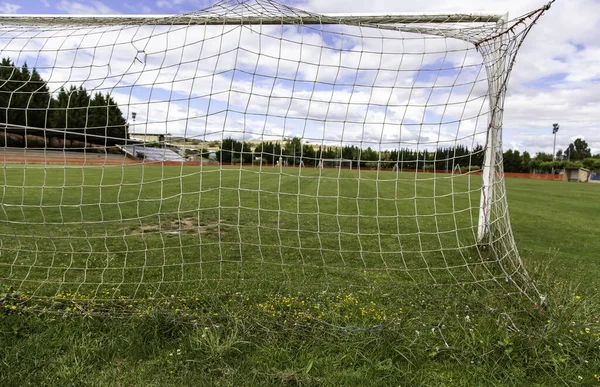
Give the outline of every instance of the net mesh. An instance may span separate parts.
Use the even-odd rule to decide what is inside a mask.
[[[463,290],[505,295],[520,294],[537,301],[538,294],[523,267],[511,231],[502,168],[502,112],[508,77],[520,43],[544,9],[511,21],[452,14],[443,22],[433,16],[359,18],[316,15],[270,1],[223,1],[203,11],[159,19],[105,19],[72,17],[68,19],[4,18],[0,31],[0,101],[1,143],[0,280],[3,287],[40,309],[43,301],[108,302],[238,294],[291,291],[322,292],[369,290],[397,298],[412,295],[415,288],[427,290],[432,297],[450,297]]]

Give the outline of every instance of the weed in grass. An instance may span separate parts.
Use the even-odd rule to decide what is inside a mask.
[[[203,352],[207,354],[212,358],[217,360],[231,352],[243,353],[238,347],[239,346],[250,343],[248,341],[240,340],[238,337],[238,329],[236,324],[230,330],[219,325],[214,325],[196,329],[190,336],[190,347]]]

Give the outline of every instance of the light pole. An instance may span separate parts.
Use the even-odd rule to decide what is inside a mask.
[[[554,143],[553,144],[553,161],[555,160],[556,156],[555,148],[556,146],[556,134],[558,131],[560,127],[558,123],[554,123],[553,126]],[[554,174],[554,165],[552,168],[552,174]]]
[[[555,151],[556,143],[556,134],[558,131],[560,127],[558,123],[554,123],[553,126],[554,141],[553,150],[553,160],[555,160],[555,155],[556,155]]]
[[[132,111],[131,113],[131,117],[133,121],[132,130],[133,128],[134,134],[135,132],[135,122],[137,114],[136,112]],[[127,129],[127,133],[126,134],[128,140],[130,137],[130,133],[129,126]]]

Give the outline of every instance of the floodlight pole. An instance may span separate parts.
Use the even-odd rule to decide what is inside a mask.
[[[553,126],[554,141],[553,146],[553,156],[552,160],[554,161],[556,158],[556,154],[555,150],[556,144],[556,135],[560,127],[558,123],[554,123]],[[554,166],[553,164],[552,170],[552,174],[554,174]]]
[[[497,21],[497,35],[494,42],[494,50],[488,59],[489,63],[486,67],[488,77],[490,110],[486,142],[484,160],[482,168],[482,185],[480,201],[480,206],[477,235],[477,242],[482,245],[491,244],[492,238],[490,226],[492,221],[492,206],[494,202],[494,190],[496,182],[496,168],[498,161],[497,154],[501,149],[502,99],[504,76],[504,64],[503,56],[506,50],[504,42],[506,35],[502,33],[507,29],[508,14],[505,14],[501,19]]]
[[[137,112],[132,111],[131,113],[131,117],[133,122],[132,128],[133,126],[133,130],[135,130],[135,124],[137,113]],[[127,136],[128,140],[130,138],[129,133],[128,134],[127,132]],[[126,130],[129,132],[129,128]]]

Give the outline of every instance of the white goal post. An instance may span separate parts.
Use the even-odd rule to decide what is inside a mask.
[[[320,168],[330,168],[349,169],[349,170],[353,169],[352,161],[353,160],[340,158],[341,159],[319,159],[318,166]]]
[[[469,285],[504,294],[523,294],[534,300],[538,295],[521,262],[510,226],[502,166],[502,129],[505,95],[516,55],[524,38],[549,5],[512,20],[502,13],[443,14],[319,15],[267,0],[243,1],[229,0],[197,12],[180,15],[0,15],[0,142],[5,174],[0,179],[4,194],[0,209],[0,285],[42,299],[76,298],[75,293],[94,300],[161,298],[211,289],[212,283],[230,281],[232,290],[244,282],[328,284],[346,274],[351,288],[387,277],[390,287],[406,285]],[[167,142],[148,139],[169,133],[169,147],[194,150],[194,161],[151,159],[148,155],[126,156],[120,150],[152,140],[164,148]],[[133,132],[145,141],[129,138]]]

